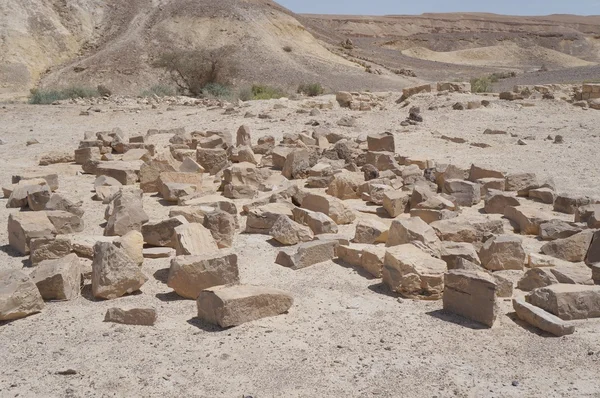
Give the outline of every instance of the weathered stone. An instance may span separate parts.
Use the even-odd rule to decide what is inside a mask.
[[[308,151],[304,149],[300,149],[292,152],[287,155],[285,162],[283,166],[282,175],[288,179],[300,179],[308,177],[311,168],[310,163],[310,155]]]
[[[293,254],[288,253],[287,251],[280,251],[275,262],[280,265],[296,270],[304,268],[336,258],[336,248],[340,243],[336,240],[315,240],[315,241],[303,243],[298,246],[297,251]]]
[[[583,223],[587,224],[589,228],[600,228],[600,204],[592,204],[579,207],[575,214],[575,222]]]
[[[275,240],[284,245],[294,245],[303,242],[308,242],[314,240],[314,235],[311,229],[294,221],[285,215],[280,215],[277,219],[272,228],[270,234]]]
[[[513,307],[518,317],[522,320],[535,327],[558,337],[573,334],[575,330],[574,326],[566,323],[561,319],[538,307],[530,304],[521,298],[515,298],[513,301]]]
[[[114,178],[124,185],[132,185],[139,181],[139,176],[141,167],[144,162],[142,161],[131,161],[127,162],[121,161],[111,161],[109,162],[102,162],[97,166],[95,174],[98,176],[105,175]]]
[[[359,221],[356,227],[355,235],[352,241],[355,243],[365,244],[386,243],[388,237],[388,233],[389,227],[385,224],[377,220],[373,219],[366,219]]]
[[[374,278],[381,278],[382,276],[383,269],[386,251],[386,248],[382,246],[368,246],[363,249],[361,255],[361,267],[371,274]]]
[[[232,247],[236,229],[236,220],[234,216],[227,212],[218,209],[211,212],[206,213],[203,224],[211,233],[219,248],[228,248]]]
[[[441,298],[444,288],[444,274],[446,271],[446,265],[444,261],[432,257],[425,252],[411,244],[402,245],[388,248],[385,256],[382,274],[383,281],[391,290],[409,298],[437,300]]]
[[[444,275],[444,283],[443,306],[444,310],[457,314],[466,318],[483,324],[492,328],[497,316],[498,308],[496,301],[496,295],[497,285],[493,278],[488,274],[481,271],[459,270],[452,270]]]
[[[30,260],[32,265],[34,266],[42,261],[62,258],[70,254],[72,250],[71,241],[66,238],[36,238],[30,240]]]
[[[79,259],[76,254],[70,254],[62,258],[42,261],[35,269],[30,276],[32,280],[36,285],[41,295],[44,300],[71,300],[76,298],[80,295],[81,283],[81,269]]]
[[[442,242],[441,247],[441,259],[446,262],[448,269],[457,269],[456,264],[458,259],[461,258],[469,261],[478,265],[480,264],[480,260],[475,247],[471,243],[457,242]]]
[[[536,188],[538,189],[533,189],[529,191],[529,197],[531,198],[547,204],[554,204],[557,195],[552,189],[548,188]]]
[[[592,231],[584,231],[570,237],[562,239],[558,239],[547,243],[541,248],[541,252],[547,255],[571,262],[580,262],[584,260],[590,246],[594,232]]]
[[[8,321],[23,318],[41,311],[44,307],[44,303],[39,291],[34,282],[27,275],[20,271],[12,270],[0,270],[0,321]]]
[[[215,253],[196,256],[179,256],[172,259],[169,271],[167,285],[173,289],[180,296],[190,299],[196,299],[202,290],[215,286],[239,283],[238,259],[236,254],[213,252]]]
[[[94,297],[102,299],[113,299],[139,290],[143,284],[147,281],[147,277],[142,273],[139,266],[126,254],[124,250],[109,242],[97,242],[94,246],[94,255],[92,267],[92,292]]]
[[[44,171],[34,171],[36,172],[24,173],[12,176],[12,183],[15,184],[28,185],[27,180],[34,180],[31,182],[39,185],[39,180],[44,179],[49,187],[53,192],[57,190],[59,186],[58,174],[54,173],[48,173]]]
[[[539,227],[539,235],[542,240],[546,241],[550,241],[558,239],[564,239],[574,235],[584,230],[580,227],[571,223],[564,221],[556,219],[541,223]]]
[[[45,208],[47,210],[65,211],[73,214],[80,218],[84,216],[85,211],[82,206],[82,201],[73,202],[69,199],[58,193],[54,193],[50,198],[50,200],[46,203]]]
[[[560,212],[568,214],[575,214],[578,208],[582,206],[592,204],[593,200],[588,197],[580,197],[569,194],[558,194],[554,202],[554,211]]]
[[[414,241],[420,242],[426,246],[430,251],[438,257],[441,249],[441,242],[432,227],[431,227],[420,218],[411,218],[409,219],[397,219],[393,221],[389,230],[386,246],[389,247],[408,244]]]
[[[551,219],[552,215],[537,209],[526,206],[519,206],[517,207],[509,206],[505,208],[504,216],[516,225],[515,232],[519,232],[523,235],[540,235],[540,225],[545,223]]]
[[[513,194],[505,192],[495,190],[491,190],[487,192],[485,199],[484,211],[489,214],[505,214],[506,207],[513,207],[520,206],[520,202]]]
[[[96,160],[100,160],[101,156],[99,147],[88,147],[86,148],[79,148],[74,151],[74,160],[76,164],[83,165],[89,161]]]
[[[526,298],[527,302],[553,314],[563,320],[571,320],[593,318],[600,317],[600,286],[596,285],[591,286],[570,284],[556,284],[549,286],[537,289],[530,293]]]
[[[150,220],[143,208],[143,203],[139,192],[122,190],[116,196],[109,206],[109,209],[112,204],[112,212],[110,212],[104,232],[105,236],[121,236],[133,230],[137,231],[141,231],[143,224]]]
[[[410,213],[411,217],[416,217],[420,218],[427,223],[430,224],[436,221],[451,219],[458,217],[459,213],[454,211],[446,210],[438,210],[428,209],[414,208],[416,209],[411,209]]]
[[[221,286],[208,289],[201,292],[197,300],[198,318],[225,328],[235,326],[263,318],[275,316],[287,312],[293,304],[293,298],[285,292],[270,288],[241,285],[235,286]]]
[[[521,238],[509,235],[499,235],[491,238],[486,241],[479,252],[479,257],[482,264],[485,268],[492,271],[507,270],[515,269],[516,270],[523,270],[526,258],[526,254],[523,248]]]
[[[479,241],[479,235],[476,228],[468,222],[456,220],[442,220],[433,222],[430,225],[435,231],[437,235],[442,241],[463,242],[471,243]]]
[[[51,211],[46,211],[47,216],[50,221],[54,226],[58,234],[70,234],[83,231],[85,226],[83,219],[74,214],[64,211],[56,210]]]
[[[406,192],[393,190],[394,191],[386,191],[383,196],[383,206],[386,211],[390,217],[394,218],[407,211],[411,199],[411,195]]]
[[[481,190],[479,184],[463,180],[445,180],[443,192],[456,198],[457,205],[470,207],[480,202],[481,200]]]
[[[542,184],[539,181],[537,177],[534,173],[518,173],[516,174],[508,174],[506,177],[506,191],[516,191],[519,196],[529,196],[529,191],[540,188]]]
[[[229,163],[228,156],[226,150],[219,148],[212,149],[206,148],[198,148],[197,151],[197,156],[196,160],[199,165],[212,175],[214,175],[226,167]]]
[[[140,167],[140,189],[145,193],[154,193],[159,191],[158,186],[158,181],[159,177],[162,172],[174,172],[179,170],[180,166],[179,162],[175,160],[169,152],[167,152],[156,157],[156,158]]]
[[[517,286],[520,290],[527,291],[531,291],[538,288],[560,283],[555,276],[551,271],[550,268],[530,268],[525,274],[519,281]]]
[[[149,248],[144,248],[142,252],[145,259],[146,258],[153,259],[164,258],[168,258],[175,257],[176,253],[175,249],[166,247],[153,247]]]
[[[115,246],[122,248],[125,252],[137,265],[141,266],[144,260],[143,251],[144,241],[143,237],[141,233],[137,231],[131,231],[114,241]]]
[[[26,200],[27,198],[27,206],[33,211],[40,211],[45,209],[46,205],[49,201],[52,194],[48,186],[43,184],[42,186],[36,185],[37,188],[28,190]]]
[[[168,219],[155,222],[151,222],[145,223],[142,227],[141,232],[143,236],[143,240],[149,245],[163,247],[168,247],[175,248],[174,234],[175,228],[181,225],[188,224],[188,220],[182,216],[174,216]]]
[[[500,178],[505,179],[505,173],[495,170],[482,168],[477,166],[473,164],[469,172],[469,180],[474,182],[480,179],[487,178]]]
[[[505,179],[501,178],[485,178],[474,181],[479,184],[481,188],[481,194],[483,198],[492,191],[506,191],[506,183]]]
[[[352,244],[348,245],[339,245],[337,248],[337,255],[339,259],[350,265],[355,266],[361,266],[362,256],[362,252],[365,245],[361,244]]]
[[[305,197],[302,203],[302,207],[312,211],[324,213],[332,219],[337,225],[351,224],[356,218],[356,216],[352,210],[341,200],[327,195],[314,194],[310,193]]]
[[[249,210],[246,225],[246,233],[265,234],[269,234],[275,223],[281,215],[291,218],[293,217],[292,209],[295,207],[291,204],[286,202],[284,203],[272,203]]]
[[[182,163],[179,169],[180,172],[191,173],[204,173],[205,171],[206,170],[190,157],[184,157],[182,161]]]
[[[6,204],[6,208],[17,208],[24,207],[28,206],[28,197],[31,195],[37,195],[42,196],[45,198],[49,198],[50,193],[50,189],[48,185],[44,183],[43,185],[37,184],[20,184],[16,185],[10,195]],[[34,201],[34,206],[37,205]],[[39,182],[46,182],[43,180]],[[35,211],[37,209],[31,209]],[[42,210],[38,208],[37,210]]]
[[[380,134],[372,134],[367,136],[367,143],[369,151],[383,152],[395,152],[395,142],[393,134],[389,133],[384,133]]]
[[[224,196],[231,199],[252,198],[256,195],[260,186],[267,180],[270,175],[270,171],[267,169],[261,169],[250,163],[245,162],[243,163],[236,163],[224,169],[223,176],[223,186]]]
[[[81,257],[92,259],[94,255],[94,247],[97,242],[106,242],[113,243],[118,237],[95,236],[81,235],[74,235],[70,237],[73,252],[77,254],[80,258]]]
[[[326,193],[332,196],[343,200],[350,199],[356,199],[360,197],[358,193],[359,187],[364,181],[362,174],[357,173],[343,172],[334,175],[332,180],[328,187]]]
[[[328,234],[336,234],[338,231],[338,226],[330,217],[320,212],[316,212],[309,210],[295,207],[292,210],[294,220],[300,224],[308,226],[312,230],[315,235]]]
[[[122,157],[122,161],[126,162],[131,161],[141,160],[145,162],[147,162],[151,160],[151,156],[148,150],[144,148],[135,148],[129,150],[124,153]]]
[[[178,256],[185,255],[192,255],[196,256],[209,254],[218,251],[218,246],[210,231],[201,224],[193,223],[180,225],[174,228],[174,239],[176,252]]]
[[[56,229],[45,212],[22,212],[10,214],[8,218],[8,235],[9,245],[23,255],[29,254],[30,250],[30,240],[37,238],[52,238],[57,234]]]
[[[135,308],[127,310],[119,308],[108,308],[103,321],[129,325],[152,326],[154,325],[157,319],[156,309],[150,308]]]

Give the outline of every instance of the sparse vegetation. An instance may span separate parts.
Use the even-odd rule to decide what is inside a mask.
[[[231,86],[219,83],[207,83],[203,88],[202,92],[203,96],[207,97],[224,98],[230,98],[232,95]]]
[[[51,104],[57,101],[70,99],[100,97],[100,95],[97,89],[86,87],[72,86],[64,89],[32,89],[29,99],[29,104]]]
[[[484,77],[471,79],[470,84],[471,82],[471,91],[474,93],[480,93],[491,92],[492,90],[493,83],[490,77],[486,76]]]
[[[231,57],[233,53],[233,47],[223,47],[215,50],[183,50],[173,51],[162,54],[154,64],[155,67],[163,68],[169,73],[173,82],[177,87],[181,94],[199,97],[208,92],[215,90],[215,86],[211,86],[217,84],[223,87],[228,86],[231,78],[235,75],[235,70]]]
[[[308,84],[300,84],[297,90],[297,93],[306,95],[310,97],[313,97],[321,95],[324,93],[324,89],[320,83],[310,83]]]
[[[290,53],[293,51],[292,47],[290,46],[284,46],[283,49],[285,52]]]
[[[257,100],[278,99],[286,96],[286,94],[283,90],[279,88],[266,85],[253,85],[251,89],[252,95],[252,99]]]
[[[172,87],[167,85],[163,85],[159,84],[160,85],[155,85],[150,88],[150,89],[143,91],[141,95],[144,97],[148,97],[153,96],[155,95],[159,97],[172,96],[176,95],[176,90]]]

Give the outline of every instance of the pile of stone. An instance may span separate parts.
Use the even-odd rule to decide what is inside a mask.
[[[381,102],[376,96],[371,93],[365,92],[337,92],[336,95],[336,100],[340,107],[358,111],[369,111],[373,109],[381,106]]]
[[[285,136],[277,144],[272,136],[253,137],[248,126],[241,126],[235,136],[221,131],[150,130],[145,136],[126,137],[120,130],[85,135],[74,155],[83,172],[95,175],[95,199],[105,207],[104,237],[81,236],[84,215],[81,206],[54,192],[59,186],[56,174],[17,175],[5,190],[9,206],[31,209],[13,214],[8,219],[9,245],[18,252],[30,255],[34,273],[6,272],[1,279],[0,319],[14,319],[43,310],[43,300],[68,300],[77,297],[82,276],[91,279],[92,294],[96,299],[111,300],[142,289],[147,279],[140,267],[146,258],[167,257],[171,259],[167,283],[179,297],[196,300],[199,318],[226,327],[289,311],[293,301],[289,294],[269,287],[245,286],[240,279],[237,256],[231,249],[237,233],[265,235],[283,247],[272,261],[295,272],[339,259],[381,280],[391,291],[415,300],[442,300],[445,309],[491,328],[499,315],[498,300],[514,298],[514,308],[521,319],[555,336],[574,332],[572,320],[600,316],[600,256],[600,203],[590,198],[556,193],[552,181],[543,181],[531,173],[510,174],[473,164],[469,169],[398,154],[393,133],[372,134],[353,140],[324,127]],[[150,309],[114,309],[105,318],[123,323],[154,324],[157,315]],[[144,209],[144,198],[171,205],[168,219],[151,220]],[[170,143],[162,149],[147,143],[149,136],[167,133]],[[540,252],[531,252],[523,240],[535,238],[545,242]],[[352,225],[353,237],[339,234],[339,225]],[[81,256],[93,259],[91,271],[80,265]]]

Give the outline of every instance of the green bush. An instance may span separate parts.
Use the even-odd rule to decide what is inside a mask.
[[[282,89],[275,87],[264,85],[253,85],[251,89],[252,95],[254,100],[278,99],[286,96],[286,93]]]
[[[486,76],[487,77],[475,78],[471,79],[470,84],[471,82],[471,92],[476,93],[480,93],[491,92],[492,90],[493,82],[491,78]]]
[[[298,87],[297,92],[297,93],[306,95],[310,97],[313,97],[321,95],[324,93],[324,89],[320,83],[312,83],[308,84],[302,84]]]
[[[86,87],[73,86],[63,89],[33,89],[29,98],[29,104],[51,104],[57,101],[70,99],[99,97],[100,95],[97,89],[90,88]]]
[[[142,92],[142,96],[144,97],[148,97],[156,95],[156,96],[160,97],[171,96],[175,96],[177,91],[173,88],[169,86],[165,85],[159,85],[161,84],[153,86],[151,88]]]
[[[249,101],[253,99],[254,97],[254,95],[252,89],[248,87],[245,87],[240,90],[238,94],[238,98],[243,101]]]

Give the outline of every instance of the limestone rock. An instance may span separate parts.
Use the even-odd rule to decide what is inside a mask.
[[[443,241],[462,242],[473,243],[479,241],[478,232],[474,226],[464,221],[454,220],[442,220],[431,223],[430,225],[435,231],[438,237]]]
[[[385,152],[395,152],[395,146],[394,135],[390,133],[384,133],[380,134],[372,134],[367,136],[367,143],[369,151]]]
[[[70,254],[72,250],[71,242],[70,239],[64,238],[36,238],[30,240],[30,260],[33,267],[42,261],[62,258]]]
[[[202,291],[197,299],[198,317],[208,322],[218,325],[223,328],[235,326],[263,318],[274,316],[287,312],[293,304],[293,298],[285,292],[270,288],[242,285],[235,286],[219,286]]]
[[[457,205],[470,207],[480,202],[481,200],[481,189],[479,184],[462,180],[445,180],[443,192],[456,198]]]
[[[324,240],[320,241],[316,240],[315,241],[303,243],[298,246],[297,251],[293,254],[291,254],[286,251],[280,251],[275,262],[280,265],[296,270],[304,268],[336,258],[336,251],[337,247],[340,243],[336,240]]]
[[[218,246],[210,231],[201,224],[193,223],[183,224],[174,228],[174,239],[176,252],[178,256],[183,255],[205,255],[218,251]]]
[[[156,310],[152,308],[135,308],[127,310],[119,308],[109,308],[105,315],[104,321],[122,324],[131,325],[152,326],[155,324],[157,317]]]
[[[352,210],[342,201],[336,198],[326,195],[315,194],[309,193],[304,199],[302,203],[303,208],[317,212],[323,213],[330,217],[336,224],[340,225],[352,223],[356,218],[356,216]]]
[[[140,232],[136,231],[131,231],[119,238],[114,241],[114,244],[123,249],[126,254],[138,265],[141,266],[144,260],[143,251],[144,241],[143,236]]]
[[[361,267],[371,274],[374,278],[381,278],[382,276],[383,270],[386,251],[386,248],[382,246],[368,246],[362,250],[361,257]]]
[[[600,317],[600,286],[596,285],[592,286],[569,284],[555,284],[550,286],[537,289],[530,293],[526,298],[527,302],[544,310],[558,317],[563,320],[571,320],[593,318]]]
[[[547,243],[541,248],[541,252],[547,255],[571,262],[580,262],[584,260],[590,246],[594,231],[583,231],[568,238],[555,240]]]
[[[55,210],[68,212],[73,214],[80,218],[84,216],[85,211],[82,207],[82,202],[80,201],[75,202],[58,193],[54,193],[46,204],[45,207],[46,210]]]
[[[0,321],[8,321],[26,317],[39,312],[44,308],[44,303],[39,291],[34,282],[27,275],[20,271],[12,270],[0,270]]]
[[[337,248],[337,255],[339,259],[350,265],[355,266],[361,266],[362,257],[362,253],[363,249],[366,245],[360,244],[351,244],[349,245],[339,245]]]
[[[479,256],[478,256],[476,248],[470,243],[458,242],[441,242],[441,259],[446,262],[448,269],[456,269],[456,263],[459,258],[462,258],[478,265],[480,264]]]
[[[127,162],[121,161],[116,161],[102,162],[97,166],[95,174],[98,176],[105,175],[114,178],[124,185],[132,185],[139,181],[139,176],[141,167],[144,162],[140,160],[136,161],[131,161]]]
[[[386,211],[390,217],[394,218],[406,212],[409,206],[411,197],[407,192],[393,190],[395,191],[386,191],[383,196],[383,206]]]
[[[367,244],[386,243],[388,237],[388,233],[389,227],[385,224],[377,220],[371,219],[365,219],[358,222],[353,240],[354,243]]]
[[[64,211],[56,210],[46,211],[47,216],[50,221],[54,226],[58,234],[70,234],[79,232],[83,231],[85,227],[83,219],[72,213]]]
[[[268,235],[276,222],[282,215],[291,218],[293,217],[292,208],[295,207],[291,204],[286,202],[284,203],[272,203],[253,209],[249,211],[246,223],[246,233],[264,234]]]
[[[495,170],[482,168],[473,164],[469,172],[469,180],[474,182],[480,179],[487,178],[500,178],[505,179],[505,173]]]
[[[513,307],[518,317],[522,320],[537,328],[554,335],[558,337],[573,334],[575,330],[575,327],[565,322],[561,319],[538,307],[530,304],[520,298],[515,298],[513,301]]]
[[[280,215],[270,231],[270,234],[275,240],[284,245],[294,245],[303,242],[308,242],[314,240],[314,235],[311,229],[308,227],[295,222],[285,215]]]
[[[326,234],[336,234],[338,230],[337,224],[328,216],[320,212],[316,212],[301,208],[294,208],[292,211],[294,220],[299,223],[307,226],[312,230],[315,235]]]
[[[311,166],[310,165],[310,156],[307,150],[302,149],[300,150],[296,150],[288,154],[286,158],[285,162],[283,166],[282,175],[288,179],[300,179],[308,177]]]
[[[144,242],[152,246],[175,248],[174,234],[175,228],[181,225],[188,224],[188,220],[183,216],[174,216],[168,219],[155,222],[149,222],[142,225],[141,232],[142,233]]]
[[[517,207],[509,206],[505,208],[504,216],[516,225],[516,232],[519,232],[523,235],[540,235],[540,225],[548,221],[552,218],[552,215],[537,209],[526,206],[519,206]]]
[[[425,245],[431,252],[439,256],[441,247],[441,242],[432,227],[431,227],[420,218],[411,218],[409,219],[397,219],[393,221],[389,230],[386,246],[389,247],[408,244],[414,241],[418,241]]]
[[[56,230],[45,212],[23,212],[10,214],[8,218],[8,235],[9,245],[23,255],[29,254],[30,250],[30,240],[37,238],[52,238],[57,234]]]
[[[444,275],[444,283],[443,306],[444,310],[460,315],[466,318],[483,324],[491,328],[496,320],[498,310],[496,299],[497,284],[489,274],[480,271],[458,270],[452,270]]]
[[[359,198],[358,190],[360,185],[364,182],[362,174],[356,173],[342,172],[334,175],[332,180],[326,192],[327,194],[342,200]]]
[[[149,221],[149,217],[144,210],[140,194],[137,192],[122,190],[117,194],[112,202],[112,211],[108,218],[104,233],[107,236],[121,236],[133,230],[137,231],[141,231],[143,224]]]
[[[554,204],[554,211],[560,212],[568,214],[575,214],[578,208],[582,206],[592,204],[593,200],[588,197],[582,197],[576,196],[569,194],[559,194],[556,198]]]
[[[548,188],[536,188],[538,189],[533,189],[529,191],[529,197],[531,198],[547,204],[554,204],[557,195],[552,189]]]
[[[32,280],[36,285],[41,295],[44,300],[71,300],[76,298],[80,295],[81,283],[81,269],[79,259],[76,254],[70,254],[62,258],[42,261],[37,266],[30,276]]]
[[[169,271],[167,285],[171,288],[180,296],[190,299],[196,299],[202,290],[215,286],[222,285],[239,283],[238,259],[236,254],[213,252],[214,253],[197,256],[179,256],[172,259]]]
[[[516,191],[519,196],[529,196],[529,191],[540,188],[542,184],[539,181],[537,177],[534,173],[517,173],[515,174],[508,174],[506,177],[506,191]]]
[[[388,248],[385,256],[383,269],[382,273],[383,281],[391,290],[409,298],[437,300],[441,298],[444,288],[444,274],[446,271],[446,265],[444,261],[432,257],[425,252],[411,244],[406,244]]]
[[[236,229],[236,220],[234,216],[227,212],[218,209],[208,213],[205,215],[203,223],[204,227],[210,231],[219,248],[228,248],[232,247]]]
[[[92,267],[92,292],[94,297],[102,299],[113,299],[139,290],[143,284],[147,281],[147,277],[142,273],[139,266],[126,254],[124,250],[109,242],[99,242],[94,245],[94,255]]]
[[[198,148],[196,161],[202,168],[212,175],[216,174],[221,170],[225,168],[229,163],[228,156],[226,150],[219,148],[212,149],[204,148]]]
[[[521,238],[509,235],[499,235],[488,239],[480,250],[479,255],[482,265],[487,269],[492,271],[507,270],[523,270],[526,258],[526,254],[523,248]]]
[[[568,238],[582,231],[582,227],[569,222],[564,221],[560,220],[550,220],[540,224],[539,229],[539,235],[541,239],[545,241],[549,241]]]
[[[520,202],[513,194],[505,192],[494,190],[489,190],[485,198],[485,204],[484,209],[486,213],[491,214],[505,214],[506,207],[513,207],[520,206]]]

